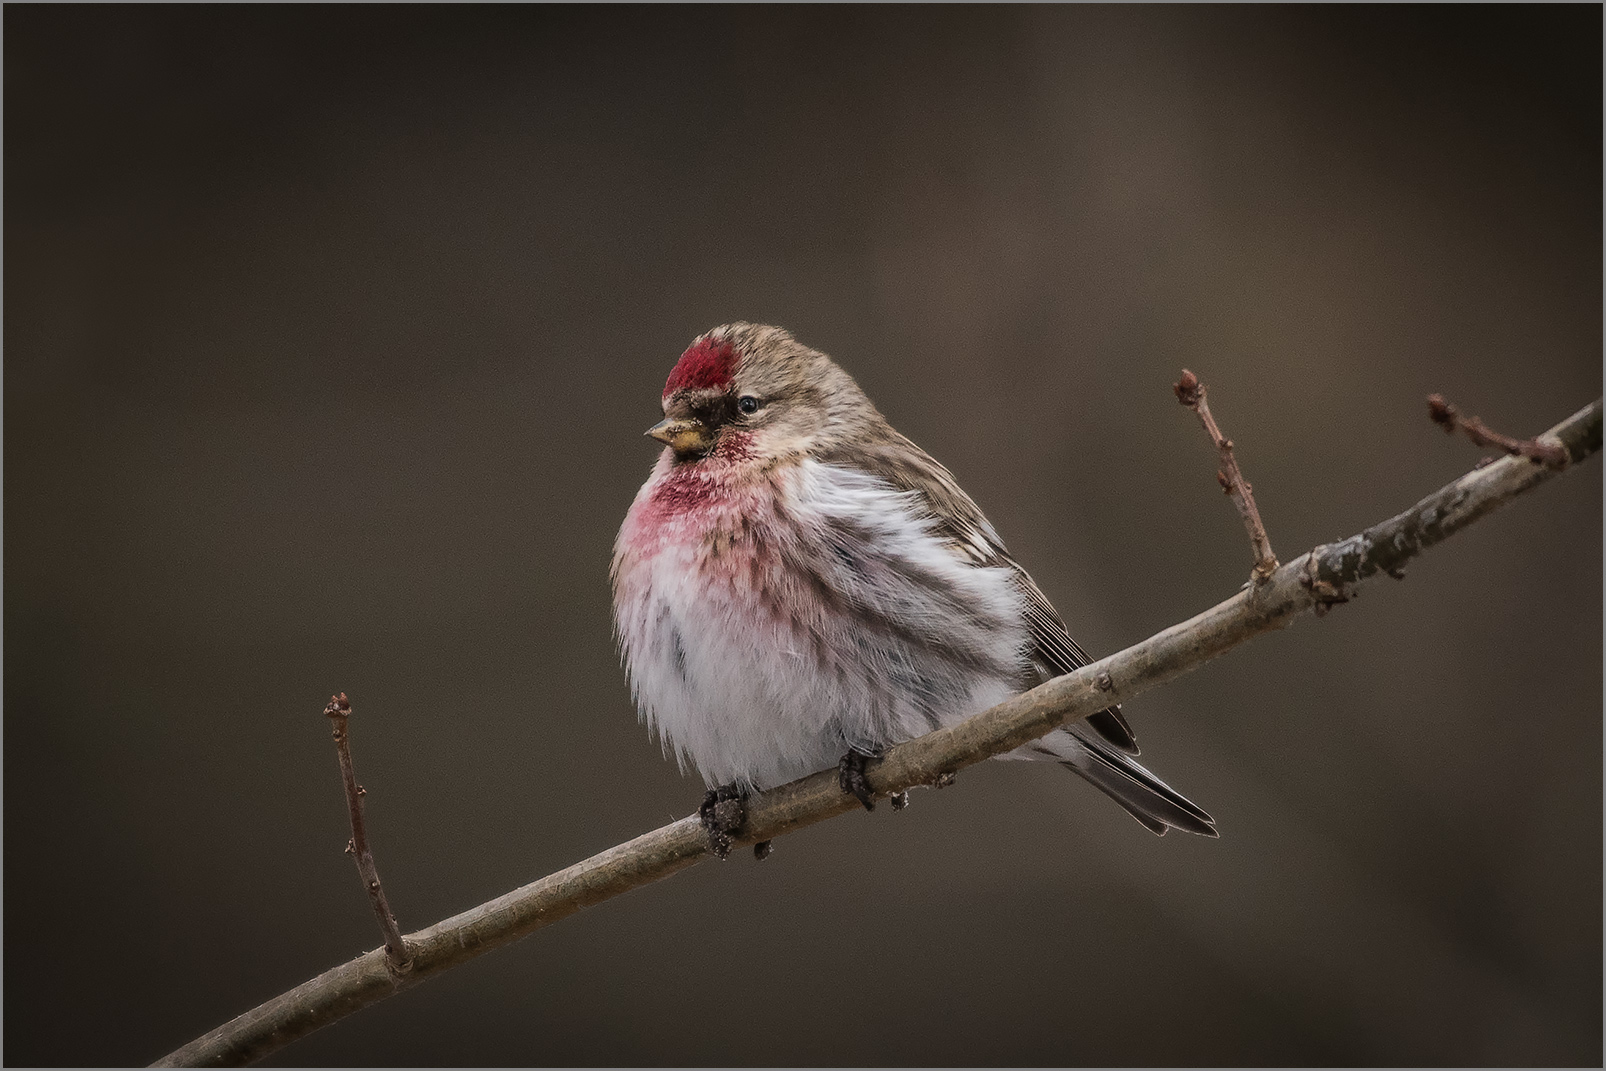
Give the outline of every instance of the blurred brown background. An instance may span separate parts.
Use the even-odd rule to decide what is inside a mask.
[[[353,868],[324,700],[346,689],[380,868],[405,929],[420,927],[691,811],[700,795],[636,724],[610,636],[607,566],[613,535],[654,454],[642,436],[671,363],[696,332],[737,317],[779,323],[841,360],[898,427],[954,469],[1092,652],[1109,653],[1233,593],[1250,555],[1197,423],[1169,393],[1183,365],[1205,377],[1284,558],[1383,518],[1472,466],[1482,452],[1429,426],[1422,397],[1437,390],[1506,431],[1534,434],[1601,392],[1601,10],[1597,7],[739,9],[6,7],[5,27],[5,1060],[12,1064],[141,1063],[379,941]],[[1303,621],[1128,707],[1154,767],[1218,817],[1223,839],[1156,838],[1062,771],[991,763],[902,813],[849,817],[783,840],[765,865],[735,856],[602,906],[325,1030],[279,1054],[283,1063],[1598,1064],[1602,1058],[1601,471],[1598,461],[1501,513],[1321,622]]]

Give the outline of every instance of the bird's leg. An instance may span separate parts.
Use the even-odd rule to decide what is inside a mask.
[[[879,752],[868,754],[856,749],[850,749],[839,762],[839,784],[843,791],[853,796],[869,811],[874,810],[874,795],[865,776],[866,765],[869,761],[880,757]],[[907,793],[892,794],[890,800],[895,810],[902,810],[908,803]]]
[[[746,820],[745,793],[737,784],[733,783],[712,789],[706,793],[698,812],[699,817],[708,837],[710,849],[721,859],[727,858],[733,843],[732,834],[740,831]]]

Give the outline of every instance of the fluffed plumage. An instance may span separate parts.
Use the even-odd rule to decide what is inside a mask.
[[[1089,661],[1042,592],[1009,553],[985,516],[942,465],[893,429],[841,367],[779,328],[735,322],[704,334],[681,356],[663,390],[664,421],[649,433],[668,444],[624,519],[611,566],[616,626],[634,697],[644,719],[684,765],[693,764],[709,784],[763,789],[833,765],[850,749],[868,754],[959,720]],[[1137,741],[1118,708],[1112,708],[1002,757],[1058,761],[1087,779],[1157,835],[1172,827],[1215,837],[1213,819],[1137,763]]]

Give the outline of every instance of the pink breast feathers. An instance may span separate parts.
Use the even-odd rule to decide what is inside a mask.
[[[683,466],[674,471],[655,488],[649,500],[658,520],[673,516],[701,512],[728,499],[726,491],[711,475]]]
[[[681,464],[660,473],[647,486],[651,489],[633,505],[626,522],[630,534],[626,540],[642,549],[659,545],[662,540],[688,537],[697,540],[711,532],[741,523],[740,519],[753,513],[759,500],[750,479],[735,478],[731,459],[713,456],[695,464]]]
[[[733,345],[727,340],[715,338],[703,338],[695,342],[683,354],[668,377],[663,394],[665,399],[678,390],[720,388],[729,383],[734,375],[739,356]]]

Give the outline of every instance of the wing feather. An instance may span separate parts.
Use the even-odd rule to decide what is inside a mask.
[[[1026,598],[1025,610],[1037,679],[1022,682],[1025,688],[1075,670],[1093,661],[1071,636],[1054,608],[1023,567],[1010,556],[999,535],[976,504],[960,487],[950,472],[907,438],[888,428],[888,437],[878,443],[860,443],[852,458],[822,456],[821,460],[853,465],[881,478],[901,490],[917,492],[956,552],[978,565],[1005,566],[1012,569]],[[1139,755],[1136,738],[1117,705],[1087,717],[1087,724],[1109,744],[1127,755]]]

